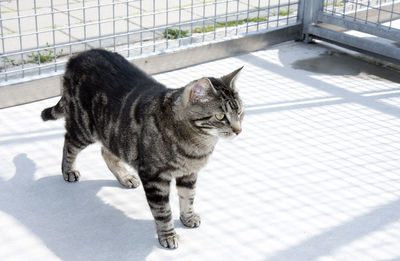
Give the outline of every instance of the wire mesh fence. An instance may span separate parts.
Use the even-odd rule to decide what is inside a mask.
[[[387,27],[390,29],[400,29],[400,22],[396,21],[400,18],[400,0],[324,0],[324,12],[334,15],[353,19],[359,21],[367,23],[371,23],[380,26]]]
[[[0,84],[5,85],[23,78],[40,77],[47,74],[61,73],[68,58],[75,53],[88,49],[100,47],[118,52],[129,58],[165,51],[169,49],[217,40],[235,37],[258,32],[262,32],[296,23],[299,0],[175,0],[166,1],[117,0],[14,0],[0,3],[0,80]]]
[[[400,64],[400,0],[312,0],[304,2],[303,31],[304,40],[308,42],[314,39],[318,39],[326,41],[376,57],[395,64]]]

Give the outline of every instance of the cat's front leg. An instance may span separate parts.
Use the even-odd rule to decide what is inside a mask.
[[[201,222],[200,216],[194,212],[193,206],[195,194],[195,190],[197,178],[197,172],[189,175],[177,178],[176,179],[176,184],[178,192],[179,197],[180,213],[180,219],[183,224],[188,227],[194,228],[199,226]]]
[[[172,215],[170,206],[169,202],[170,184],[170,179],[165,179],[158,177],[150,180],[142,178],[142,181],[148,203],[150,207],[153,216],[155,220],[157,231],[159,241],[162,246],[168,248],[178,248],[178,237],[175,231],[172,219]]]

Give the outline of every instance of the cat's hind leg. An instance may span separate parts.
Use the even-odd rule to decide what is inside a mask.
[[[102,147],[101,151],[104,159],[110,171],[112,172],[119,182],[122,185],[129,188],[135,188],[139,186],[140,184],[139,178],[133,175],[129,174],[123,162],[116,156],[107,149],[104,147]]]
[[[80,141],[74,141],[67,132],[65,136],[63,152],[62,168],[62,172],[64,180],[70,182],[74,182],[79,180],[80,174],[76,167],[75,161],[77,156],[79,152],[89,145],[89,144],[78,142]]]

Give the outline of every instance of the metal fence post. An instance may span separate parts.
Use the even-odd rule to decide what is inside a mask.
[[[312,37],[310,37],[309,32],[309,27],[313,25],[313,24],[317,22],[318,13],[323,10],[323,6],[324,0],[303,0],[301,4],[304,6],[302,6],[303,12],[302,16],[303,28],[302,34],[303,36],[303,40],[308,43],[312,41]]]

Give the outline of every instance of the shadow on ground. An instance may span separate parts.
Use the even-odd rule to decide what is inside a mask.
[[[253,110],[249,113],[263,113],[291,109],[307,108],[315,106],[320,106],[332,104],[349,103],[354,103],[397,117],[400,115],[400,108],[376,101],[380,99],[395,97],[399,95],[398,93],[369,96],[364,96],[363,93],[359,93],[340,87],[333,83],[329,83],[312,77],[313,73],[318,73],[334,75],[358,75],[363,74],[367,77],[379,79],[385,79],[393,82],[400,83],[400,75],[398,71],[392,70],[363,61],[360,61],[346,54],[338,53],[333,54],[323,53],[316,57],[298,60],[293,62],[293,58],[288,54],[283,52],[279,52],[279,59],[283,66],[279,66],[272,63],[265,59],[256,56],[252,54],[247,54],[244,56],[239,56],[240,59],[262,69],[266,69],[279,75],[288,75],[287,71],[300,69],[311,73],[307,74],[293,74],[292,79],[305,85],[327,93],[338,100],[323,102],[307,103],[291,106],[280,106],[276,108]],[[256,107],[269,104],[261,104],[254,106],[247,107]],[[304,100],[297,100],[293,102],[301,102]]]
[[[353,57],[347,54],[333,51],[329,51],[321,54],[317,57],[314,57],[306,59],[298,60],[291,64],[292,68],[297,69],[318,73],[330,75],[360,75],[360,77],[366,76],[370,78],[378,79],[385,79],[393,82],[400,83],[400,78],[399,73],[393,70],[367,62],[361,59]]]
[[[266,260],[268,261],[289,260],[318,260],[318,258],[331,254],[336,250],[349,244],[354,241],[363,237],[373,232],[381,230],[386,226],[400,220],[400,198],[387,204],[381,206],[365,214],[332,228],[321,234],[317,235],[288,248],[278,252]]]
[[[258,114],[284,110],[290,110],[343,103],[357,103],[367,107],[395,117],[400,117],[400,109],[377,102],[378,98],[392,97],[389,95],[381,95],[377,97],[366,97],[361,94],[341,88],[335,85],[311,77],[312,73],[320,73],[330,75],[358,75],[362,78],[364,73],[367,77],[400,83],[400,76],[398,72],[360,60],[343,53],[337,53],[325,52],[316,57],[291,62],[292,58],[283,53],[278,54],[283,67],[274,64],[265,59],[249,54],[244,57],[242,62],[247,62],[262,69],[266,69],[279,75],[288,75],[287,70],[302,70],[310,72],[310,74],[293,76],[292,80],[300,82],[317,90],[326,92],[339,99],[334,101],[310,103],[286,106],[280,106],[276,108],[253,110],[247,114]],[[336,250],[346,246],[357,240],[374,232],[384,229],[384,227],[399,221],[400,219],[400,198],[386,204],[379,206],[371,211],[335,226],[320,234],[311,237],[294,245],[277,252],[265,259],[269,261],[288,260],[302,260],[306,261],[317,260],[324,256],[328,256]],[[394,96],[399,96],[397,92]],[[392,260],[400,260],[396,258]]]
[[[134,220],[112,206],[105,203],[96,195],[102,187],[111,186],[118,186],[114,180],[82,181],[78,183],[68,184],[59,175],[43,178],[36,181],[33,179],[36,168],[35,163],[25,154],[19,154],[14,157],[16,172],[13,178],[6,182],[0,181],[0,197],[3,201],[0,205],[0,210],[12,216],[34,234],[57,256],[62,260],[143,260],[158,243],[155,236],[155,229],[153,220]],[[20,251],[25,250],[22,244]]]

